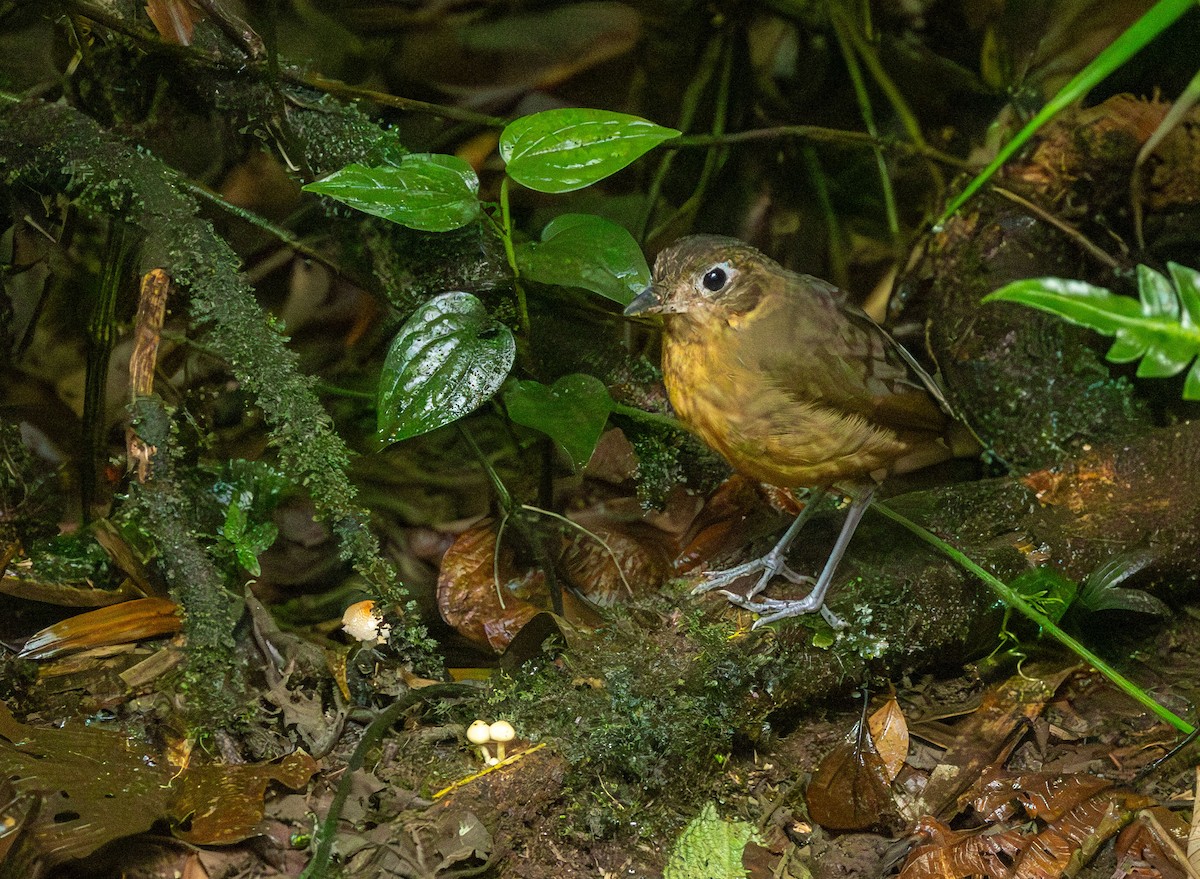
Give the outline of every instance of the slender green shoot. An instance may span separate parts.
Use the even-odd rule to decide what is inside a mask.
[[[986,168],[975,177],[962,192],[951,201],[933,227],[938,229],[968,200],[1047,122],[1065,108],[1084,97],[1097,85],[1136,54],[1155,37],[1164,31],[1185,12],[1197,5],[1195,0],[1161,0],[1124,32],[1071,80],[1004,146]]]
[[[1047,616],[1034,608],[1011,587],[980,566],[960,551],[931,532],[880,502],[872,502],[871,508],[906,528],[924,541],[935,547],[966,570],[983,580],[1001,599],[1007,606],[1019,612],[1102,674],[1118,688],[1158,717],[1185,735],[1191,735],[1196,728],[1154,700],[1149,694],[1128,679],[1080,642],[1065,632]]]

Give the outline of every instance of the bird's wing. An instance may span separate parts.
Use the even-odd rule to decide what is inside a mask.
[[[842,302],[836,288],[812,277],[793,275],[785,296],[769,297],[747,319],[740,333],[739,358],[759,369],[767,382],[799,402],[807,402],[863,417],[879,426],[896,429],[941,432],[947,419],[927,382],[933,383],[912,357],[868,316]]]
[[[955,413],[938,381],[927,372],[910,352],[891,335],[862,310],[849,304],[842,304],[841,309],[851,321],[872,328],[882,334],[895,352],[907,366],[911,375],[934,399],[946,415],[955,417]]]

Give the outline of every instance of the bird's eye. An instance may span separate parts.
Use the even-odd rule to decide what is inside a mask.
[[[714,266],[706,272],[701,282],[705,289],[711,292],[719,292],[726,284],[728,280],[728,275],[725,269],[720,266]]]

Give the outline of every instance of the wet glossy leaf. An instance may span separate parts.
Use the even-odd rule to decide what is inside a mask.
[[[1200,401],[1200,362],[1193,363],[1200,350],[1200,275],[1195,270],[1173,263],[1169,265],[1171,280],[1144,265],[1138,265],[1139,299],[1113,294],[1109,290],[1079,281],[1057,278],[1028,279],[1012,283],[984,297],[983,301],[1011,301],[1052,313],[1070,322],[1116,338],[1106,356],[1112,362],[1122,363],[1140,360],[1136,375],[1155,378],[1174,376],[1193,364],[1185,381],[1183,398]]]
[[[566,214],[556,218],[543,229],[541,242],[521,244],[516,249],[517,262],[523,276],[541,283],[581,288],[597,293],[625,306],[650,283],[650,271],[640,247],[625,228],[601,217],[584,214]]]
[[[1053,773],[1031,773],[990,781],[984,795],[973,803],[986,823],[982,828],[958,832],[927,817],[921,821],[917,831],[929,841],[914,847],[900,875],[902,879],[941,879],[947,876],[979,875],[999,879],[1019,879],[1071,875],[1140,810],[1152,805],[1153,799],[1135,792],[1113,788],[1111,782],[1086,775],[1061,775]]]
[[[541,612],[550,608],[551,601],[544,574],[539,568],[522,569],[515,564],[513,551],[506,545],[497,550],[497,522],[485,521],[462,533],[444,555],[437,581],[438,610],[444,620],[461,635],[479,646],[502,653],[532,621],[536,621],[540,632],[544,633],[545,621]],[[565,622],[593,626],[600,623],[593,609],[569,592],[563,592]],[[532,638],[545,637],[534,632]],[[556,616],[554,625],[561,623]]]
[[[359,210],[417,230],[442,232],[460,228],[479,217],[478,178],[470,165],[455,156],[429,153],[405,155],[397,165],[374,167],[352,164],[323,179],[304,186],[305,190],[333,198]]]
[[[580,594],[599,607],[609,607],[652,592],[671,576],[669,554],[665,549],[666,539],[648,527],[637,527],[643,524],[639,518],[627,516],[629,512],[616,503],[610,514],[605,504],[599,504],[572,514],[571,519],[587,530],[569,529],[562,557],[562,569],[576,585]],[[619,512],[626,512],[627,519],[618,521]]]
[[[873,712],[868,721],[871,738],[879,755],[888,782],[894,781],[908,756],[909,738],[907,722],[896,698],[893,693],[885,704]]]
[[[562,193],[577,190],[599,181],[622,169],[658,144],[678,136],[680,132],[634,116],[610,111],[578,108],[550,110],[522,117],[509,124],[501,134],[499,149],[510,177],[528,188],[547,193]]]
[[[509,328],[493,318],[474,295],[457,291],[439,295],[424,305],[406,322],[393,341],[384,365],[378,395],[378,432],[384,442],[394,442],[433,430],[470,413],[495,393],[508,375],[515,358],[515,341]]]
[[[576,469],[585,466],[593,453],[614,404],[604,384],[592,376],[581,373],[560,377],[551,387],[532,380],[512,382],[504,392],[503,399],[510,418],[516,423],[542,431],[561,445]]]
[[[155,821],[166,813],[170,795],[167,785],[173,767],[162,765],[153,749],[126,736],[107,730],[71,725],[58,729],[37,728],[17,722],[6,707],[0,702],[0,760],[19,793],[27,793],[43,799],[32,832],[38,853],[52,863],[86,856],[111,840],[148,830]]]
[[[1132,877],[1138,876],[1137,867],[1143,867],[1147,876],[1156,877],[1176,876],[1180,865],[1168,841],[1160,837],[1159,832],[1148,819],[1151,813],[1159,826],[1168,833],[1179,847],[1190,851],[1188,859],[1194,869],[1197,865],[1197,853],[1194,842],[1194,822],[1191,829],[1185,818],[1163,805],[1155,805],[1150,807],[1134,821],[1122,830],[1114,844],[1114,855],[1117,861],[1117,868],[1114,874]],[[1189,843],[1190,833],[1193,840]]]
[[[178,791],[172,804],[172,812],[183,824],[172,829],[176,837],[197,845],[223,845],[240,841],[254,834],[264,814],[263,800],[269,783],[274,781],[294,790],[302,788],[317,770],[316,760],[302,751],[295,751],[276,763],[226,765],[218,764],[189,767],[180,777],[177,784]]]
[[[885,825],[896,818],[896,806],[890,789],[887,771],[869,733],[856,723],[850,734],[824,757],[814,773],[806,793],[811,818],[826,829],[861,830]]]
[[[496,550],[496,522],[486,521],[464,532],[445,553],[438,576],[437,599],[439,612],[448,625],[476,645],[502,652],[526,623],[538,614],[544,592],[541,573],[520,575],[514,567],[511,550]]]
[[[1162,601],[1149,593],[1139,589],[1124,588],[1121,584],[1144,569],[1155,560],[1155,554],[1149,550],[1140,550],[1121,554],[1109,560],[1094,571],[1086,578],[1079,595],[1078,604],[1091,611],[1116,609],[1145,613],[1166,617],[1171,614],[1170,608]]]

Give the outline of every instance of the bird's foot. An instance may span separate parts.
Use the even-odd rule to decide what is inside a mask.
[[[819,611],[828,624],[837,631],[847,627],[847,623],[830,609],[820,598],[814,601],[813,594],[802,599],[784,600],[766,598],[755,601],[751,596],[744,596],[724,590],[723,593],[729,601],[735,605],[760,615],[753,625],[753,629],[784,619]]]
[[[784,553],[773,550],[766,555],[728,569],[705,572],[703,580],[693,588],[691,594],[696,595],[726,587],[741,578],[758,572],[762,572],[755,584],[743,597],[748,600],[761,593],[775,576],[780,576],[797,585],[814,584],[816,579],[795,572],[785,563]]]

